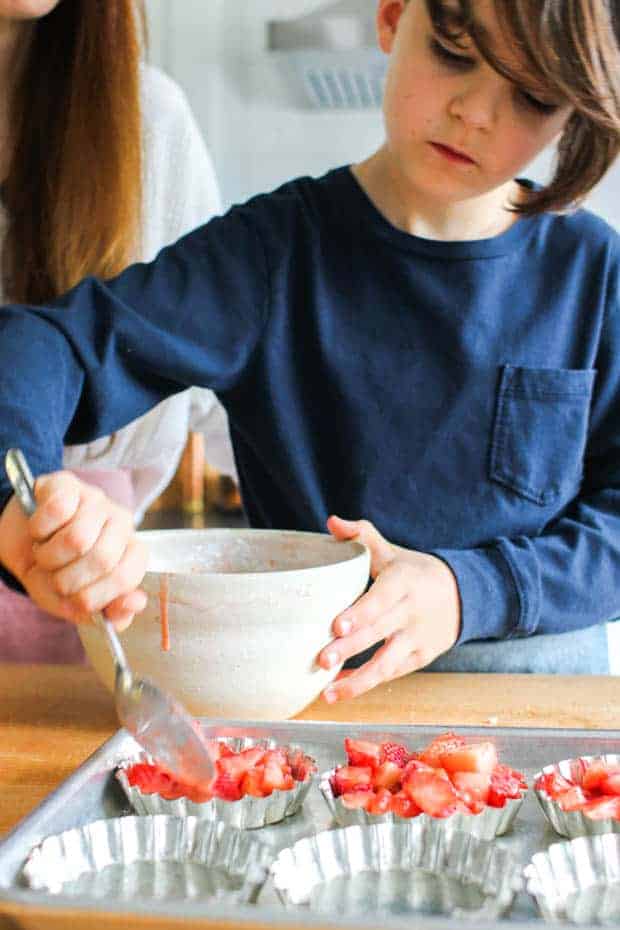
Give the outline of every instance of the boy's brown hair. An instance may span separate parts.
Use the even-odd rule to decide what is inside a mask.
[[[611,166],[620,150],[620,11],[616,0],[492,0],[499,24],[523,63],[523,72],[508,67],[494,52],[485,33],[476,24],[475,3],[470,0],[424,0],[430,17],[437,32],[453,42],[466,33],[476,45],[480,53],[496,71],[515,83],[522,83],[524,73],[549,92],[550,99],[567,102],[573,109],[560,138],[554,174],[548,185],[529,194],[528,200],[513,209],[525,214],[569,209],[578,205]]]
[[[139,76],[144,18],[140,0],[62,0],[51,12],[33,24],[21,79],[14,93],[11,109],[14,149],[1,194],[9,222],[3,253],[3,288],[6,300],[39,304],[64,292],[88,274],[111,277],[137,257],[142,203],[142,141]]]

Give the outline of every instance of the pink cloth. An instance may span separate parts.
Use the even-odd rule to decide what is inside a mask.
[[[74,626],[39,609],[27,596],[13,591],[0,582],[0,661],[31,663],[39,662],[56,664],[71,663],[82,663],[86,661],[84,651]],[[134,511],[133,487],[130,473],[125,470],[89,470],[75,471],[82,480],[102,488],[114,501]]]

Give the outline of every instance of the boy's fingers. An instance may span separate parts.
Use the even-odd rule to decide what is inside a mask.
[[[54,582],[59,593],[63,596],[68,597],[112,573],[121,560],[126,548],[127,533],[122,526],[119,533],[119,520],[109,520],[104,523],[98,538],[93,542],[93,547],[82,557],[76,559],[55,573]]]
[[[377,616],[385,613],[407,593],[405,576],[407,571],[406,567],[401,563],[394,562],[380,575],[370,589],[351,606],[336,617],[332,625],[334,633],[338,636],[346,636],[366,625],[373,623]]]
[[[406,597],[402,599],[376,618],[374,622],[363,626],[350,635],[332,641],[319,655],[318,661],[321,666],[327,668],[332,668],[343,663],[349,658],[360,653],[365,649],[384,639],[403,627],[407,621],[410,606]]]
[[[134,538],[129,542],[121,559],[113,572],[78,592],[70,599],[76,611],[80,615],[80,619],[105,608],[121,595],[128,594],[137,589],[145,574],[147,562],[147,555],[145,546]]]
[[[389,639],[375,654],[371,659],[349,676],[334,681],[323,692],[325,699],[328,703],[351,699],[372,689],[381,683],[392,679],[406,673],[404,669],[411,665],[408,670],[413,670],[416,666],[415,653],[412,652],[412,642],[408,633],[402,630],[397,630]]]
[[[37,508],[30,520],[29,528],[32,538],[36,541],[44,541],[71,520],[77,510],[81,500],[80,483],[76,477],[68,473],[57,473],[37,478],[35,485],[35,496],[37,503]]]
[[[129,627],[132,622],[135,615],[140,613],[145,608],[147,601],[147,596],[145,592],[139,589],[116,599],[107,606],[104,611],[106,618],[110,620],[118,632],[121,632]]]
[[[60,528],[46,541],[37,545],[34,550],[34,556],[38,565],[45,570],[54,572],[81,561],[82,557],[88,554],[97,541],[105,525],[108,514],[100,510],[98,504],[94,501],[90,501],[81,505],[78,513],[67,524]]]

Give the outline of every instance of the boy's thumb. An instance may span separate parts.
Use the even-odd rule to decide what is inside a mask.
[[[327,521],[327,528],[336,538],[342,540],[355,538],[369,548],[371,556],[371,577],[376,577],[395,556],[393,548],[389,542],[380,534],[373,524],[366,520],[355,521],[345,520],[332,514]]]

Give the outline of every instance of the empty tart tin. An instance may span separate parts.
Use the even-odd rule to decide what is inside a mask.
[[[278,822],[294,814],[300,809],[316,775],[312,771],[304,781],[295,782],[294,788],[286,790],[275,790],[267,797],[257,797],[247,794],[237,801],[216,798],[203,802],[197,802],[185,797],[169,800],[158,794],[142,792],[139,787],[130,785],[126,771],[138,763],[153,763],[153,758],[145,753],[140,753],[121,763],[116,770],[115,775],[134,811],[139,814],[164,814],[174,816],[194,816],[202,819],[222,821],[239,829],[254,829]],[[275,739],[256,739],[249,737],[218,737],[217,741],[225,744],[234,752],[257,747],[268,749],[280,748],[292,753],[301,751],[312,767],[316,769],[315,759],[306,755],[302,747],[290,745],[279,746]]]
[[[415,821],[428,821],[441,825],[442,829],[455,830],[469,834],[483,840],[490,840],[507,832],[511,827],[523,802],[526,792],[525,788],[519,798],[507,799],[503,808],[486,806],[479,814],[467,814],[458,812],[445,818],[434,818],[427,814],[422,813],[413,818],[404,818],[392,812],[381,814],[371,814],[362,808],[348,808],[339,796],[335,796],[332,785],[335,768],[321,774],[319,781],[319,787],[325,801],[334,819],[340,826],[377,824],[384,823],[409,823]]]
[[[305,838],[280,852],[270,869],[276,891],[285,905],[307,905],[314,910],[350,915],[355,912],[390,914],[439,914],[476,919],[491,919],[501,916],[509,909],[522,883],[519,868],[510,850],[461,832],[443,830],[430,818],[406,822],[357,825],[325,831]]]
[[[47,838],[32,850],[23,869],[22,878],[30,888],[57,894],[77,895],[86,894],[92,897],[128,900],[138,897],[161,900],[231,896],[237,902],[254,903],[266,879],[274,854],[253,836],[222,823],[188,817],[152,816],[129,816],[98,820]]]
[[[543,811],[556,833],[569,838],[574,838],[586,835],[598,835],[608,833],[620,833],[620,821],[614,818],[595,819],[578,810],[564,811],[558,802],[543,790],[534,787],[534,792]],[[576,784],[581,785],[584,772],[589,763],[596,761],[602,761],[611,765],[620,765],[620,754],[607,754],[596,756],[586,756],[563,760],[557,763],[546,766],[534,775],[533,786],[543,774],[558,773]]]
[[[603,835],[583,836],[571,840],[554,843],[547,850],[536,853],[524,870],[527,891],[534,897],[541,915],[548,921],[571,921],[576,924],[602,924],[607,925],[620,923],[620,834],[607,833]]]

